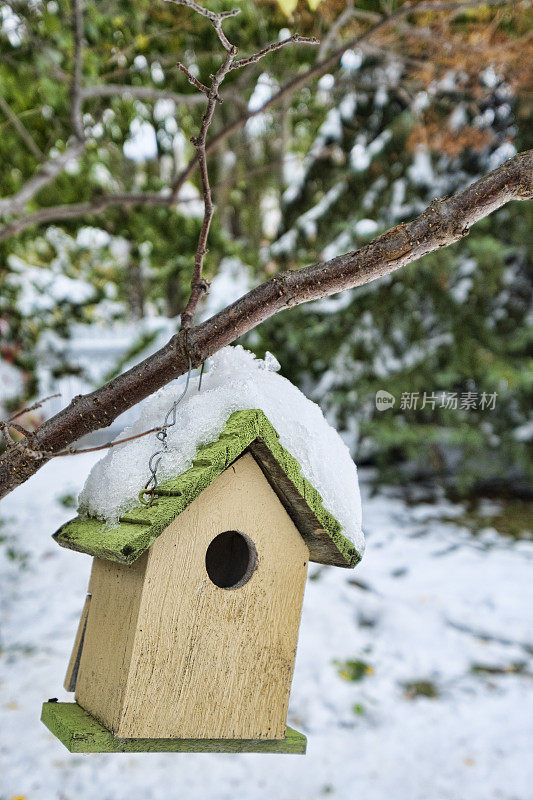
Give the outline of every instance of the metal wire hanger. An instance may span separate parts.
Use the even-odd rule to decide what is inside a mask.
[[[163,456],[168,450],[168,429],[176,425],[177,417],[177,408],[187,394],[189,386],[192,369],[192,364],[190,356],[188,354],[188,369],[185,386],[179,398],[173,402],[166,414],[161,429],[157,432],[156,437],[161,444],[160,448],[155,450],[150,457],[148,463],[148,467],[151,474],[144,487],[139,494],[139,500],[144,506],[149,507],[153,504],[158,483],[157,472]],[[205,360],[201,366],[198,388],[198,392],[201,390],[203,374],[205,365]]]

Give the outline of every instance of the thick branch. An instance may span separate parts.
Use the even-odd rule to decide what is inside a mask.
[[[367,283],[392,272],[434,250],[449,245],[465,236],[473,224],[513,199],[524,200],[533,198],[533,149],[514,157],[452,198],[434,201],[415,221],[397,226],[359,250],[342,255],[330,261],[283,273],[254,289],[207,321],[187,332],[187,336],[177,334],[155,354],[92,393],[74,398],[69,406],[41,425],[32,436],[31,448],[53,454],[70,446],[83,435],[107,426],[119,415],[167,383],[188,370],[190,357],[193,366],[198,366],[208,357],[275,314],[288,308]],[[0,497],[7,494],[37,471],[48,459],[30,459],[20,450],[13,450],[0,459]]]

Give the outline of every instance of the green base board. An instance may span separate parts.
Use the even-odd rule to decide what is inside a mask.
[[[76,703],[44,702],[42,710],[41,720],[69,751],[75,753],[128,752],[173,752],[254,753],[305,754],[307,741],[305,736],[289,727],[286,728],[285,738],[281,740],[188,739],[118,739],[90,714]]]

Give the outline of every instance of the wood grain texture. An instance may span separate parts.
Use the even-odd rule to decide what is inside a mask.
[[[114,731],[118,725],[131,658],[147,559],[147,553],[130,567],[94,558],[90,586],[92,595],[77,678],[75,699],[88,710],[108,728]]]
[[[242,739],[283,739],[309,553],[308,548],[253,457],[248,452],[222,473],[169,527],[132,567],[95,560],[95,584],[80,667],[76,700],[119,738]],[[257,565],[249,582],[237,589],[221,589],[211,582],[204,567],[207,548],[216,536],[226,530],[237,530],[252,538],[258,554]]]
[[[198,740],[186,739],[118,739],[91,715],[75,703],[48,702],[43,704],[41,720],[48,728],[65,746],[71,753],[143,752],[251,753],[306,754],[306,737],[288,726],[283,740],[230,740],[202,739]]]

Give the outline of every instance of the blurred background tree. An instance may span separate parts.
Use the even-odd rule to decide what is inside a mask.
[[[189,138],[197,133],[204,102],[176,66],[179,59],[202,81],[219,67],[221,55],[212,26],[187,10],[162,2],[114,0],[83,4],[83,48],[77,47],[72,3],[11,0],[0,8],[0,224],[0,368],[7,388],[0,399],[8,411],[44,389],[37,367],[45,338],[58,356],[50,360],[52,377],[84,371],[89,385],[157,345],[158,331],[173,328],[186,300],[202,214],[198,174],[191,174],[174,195],[170,188],[194,153]],[[216,208],[205,269],[214,281],[202,313],[213,313],[265,276],[355,248],[392,225],[417,215],[435,196],[451,194],[521,149],[531,147],[532,10],[526,2],[420,12],[394,17],[404,3],[361,2],[240,2],[241,14],[226,25],[243,55],[295,32],[321,39],[320,48],[300,47],[282,50],[226,81],[211,136],[258,109],[294,76],[303,75],[339,48],[345,52],[309,81],[223,137],[208,159]],[[514,203],[474,228],[468,240],[373,284],[278,316],[246,337],[246,344],[261,354],[272,348],[286,375],[318,402],[344,435],[357,462],[376,465],[379,481],[426,481],[455,493],[531,496],[531,282],[531,206]],[[85,366],[57,341],[79,338],[81,325],[113,342],[119,322],[127,326],[127,347],[100,373]],[[497,394],[495,409],[440,408],[441,392]],[[76,135],[72,78],[77,62],[82,72],[81,113],[82,136]],[[396,396],[395,408],[378,412],[373,399],[380,388]],[[417,408],[401,408],[402,393],[420,393]],[[23,194],[36,175],[44,175],[38,192]],[[423,392],[439,394],[439,400],[422,408]],[[209,6],[220,11],[234,4],[217,2]],[[385,14],[393,18],[373,32]]]

